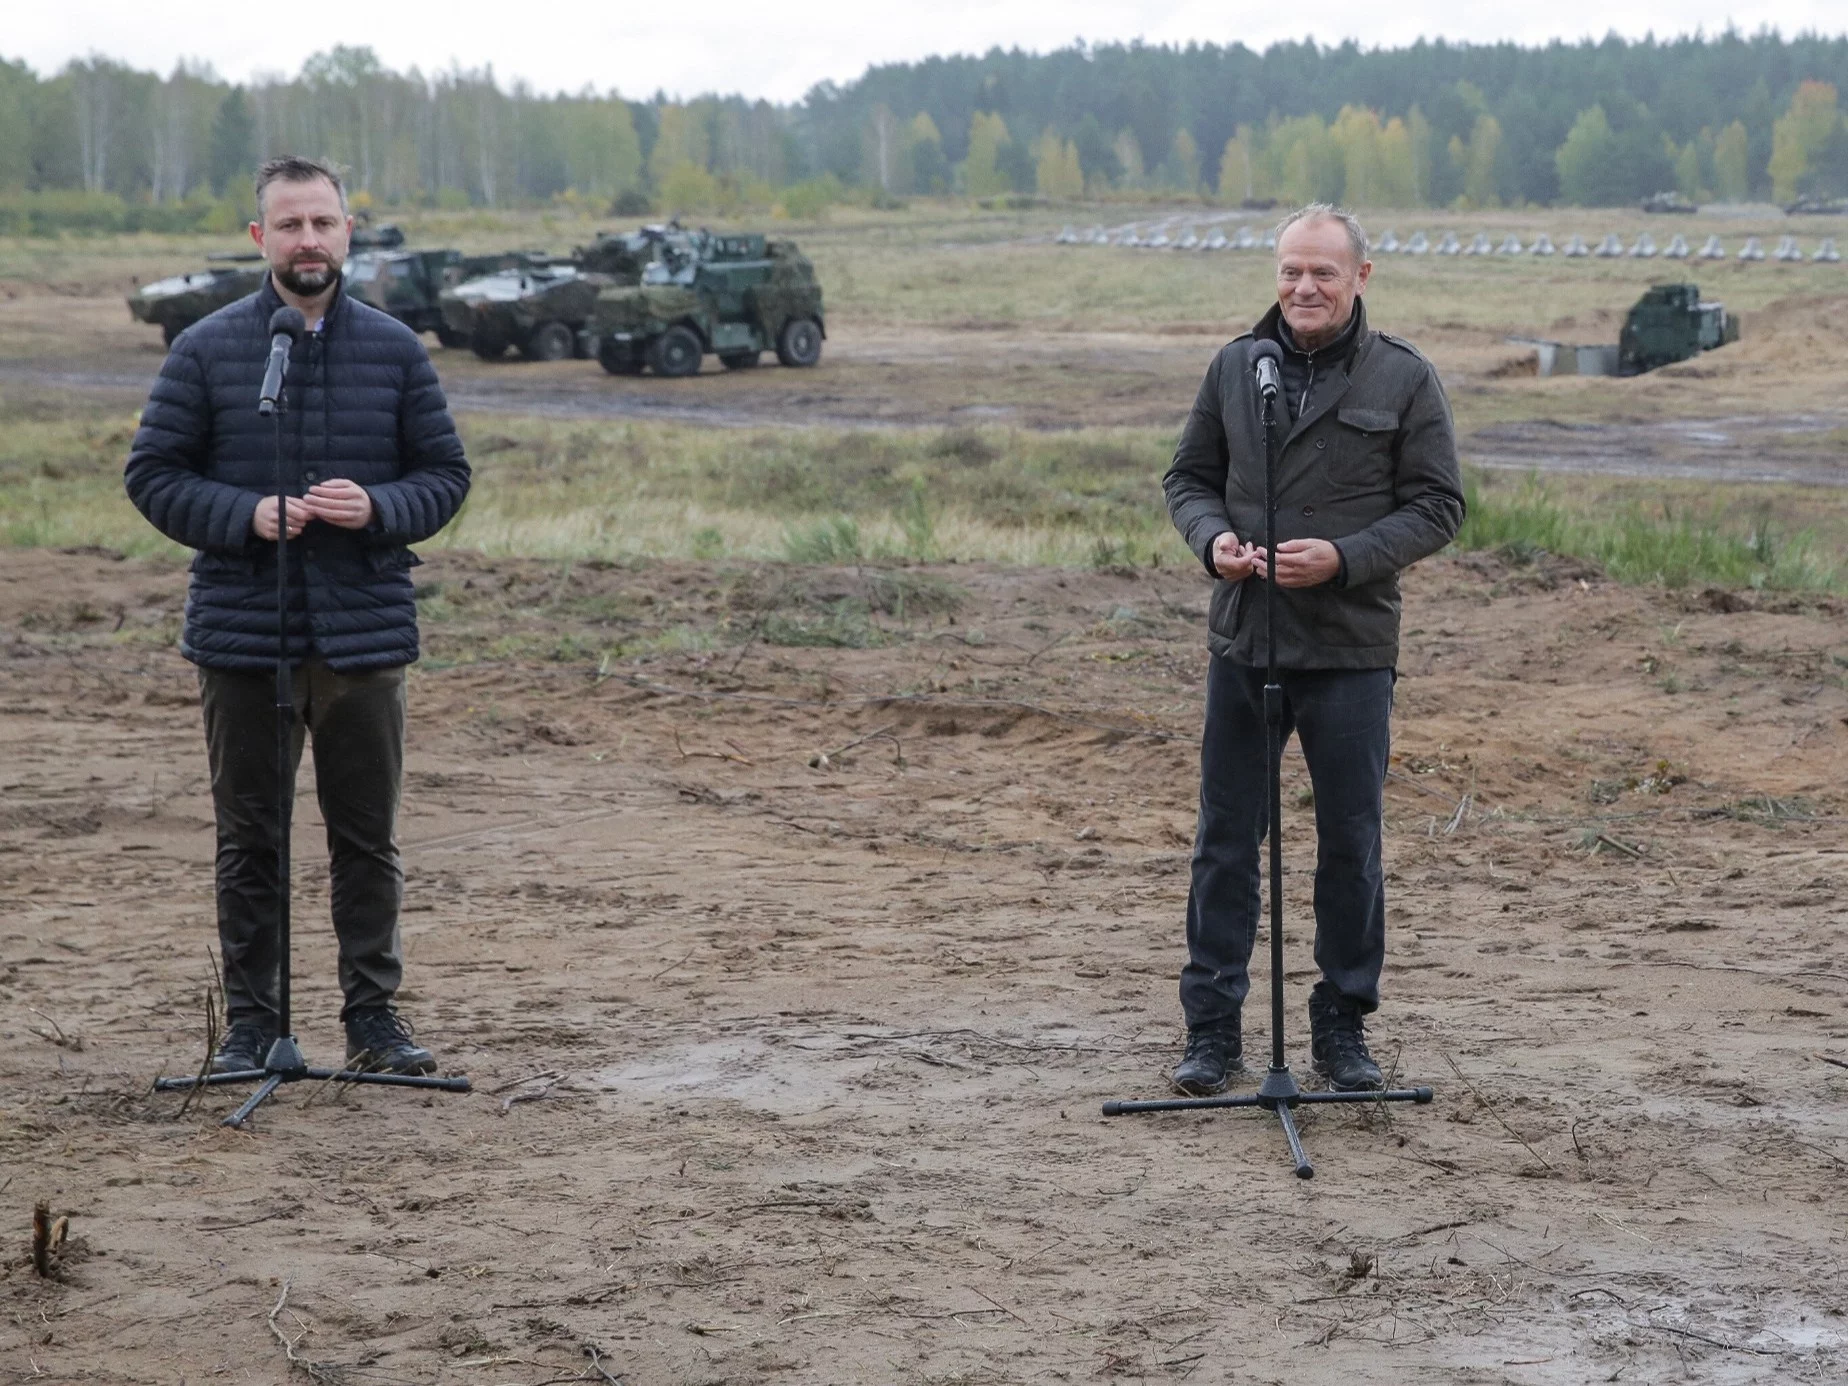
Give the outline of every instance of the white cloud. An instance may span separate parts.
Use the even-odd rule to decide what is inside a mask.
[[[394,69],[492,66],[504,81],[522,77],[541,90],[615,87],[630,96],[717,90],[790,102],[818,81],[851,82],[870,64],[1014,46],[1045,52],[1082,36],[1095,42],[1142,38],[1151,43],[1242,42],[1254,48],[1308,36],[1311,26],[1288,5],[1195,0],[936,0],[930,4],[869,5],[863,0],[705,0],[699,5],[639,5],[598,0],[552,0],[537,6],[490,0],[307,8],[296,23],[287,9],[232,8],[214,0],[82,0],[74,4],[14,6],[0,40],[0,52],[46,73],[92,50],[142,68],[168,69],[181,58],[205,60],[226,77],[243,80],[259,72],[295,73],[306,55],[337,43],[371,46]],[[1633,37],[1722,30],[1737,13],[1741,29],[1773,24],[1785,33],[1848,31],[1839,0],[1761,0],[1741,14],[1735,0],[1554,0],[1546,4],[1461,5],[1426,0],[1387,0],[1356,7],[1314,35],[1325,43],[1352,37],[1366,45],[1402,46],[1421,36],[1531,44],[1618,32]]]

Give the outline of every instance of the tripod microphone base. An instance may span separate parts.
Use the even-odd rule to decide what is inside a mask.
[[[444,1077],[359,1070],[308,1067],[294,1039],[286,1036],[275,1041],[263,1070],[246,1070],[187,1077],[165,1077],[154,1080],[154,1091],[168,1092],[252,1082],[260,1084],[242,1105],[221,1123],[239,1129],[284,1084],[306,1080],[421,1089],[462,1093],[472,1091],[470,1080],[466,1076]],[[280,1067],[279,1060],[291,1066]]]
[[[1428,1104],[1434,1100],[1434,1089],[1428,1086],[1403,1089],[1343,1091],[1301,1091],[1287,1065],[1269,1068],[1258,1092],[1207,1097],[1105,1102],[1101,1111],[1107,1116],[1233,1108],[1257,1108],[1275,1112],[1282,1126],[1297,1176],[1305,1180],[1313,1177],[1315,1171],[1303,1148],[1292,1110],[1300,1104],[1343,1104],[1405,1102]]]

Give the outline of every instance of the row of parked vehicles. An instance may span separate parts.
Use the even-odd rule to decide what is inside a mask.
[[[722,235],[669,223],[626,233],[603,233],[568,256],[520,250],[470,256],[454,249],[412,250],[397,226],[356,229],[344,270],[346,291],[452,349],[469,349],[484,360],[499,360],[511,351],[528,360],[597,359],[611,374],[680,377],[696,374],[708,354],[732,370],[755,367],[769,351],[785,366],[806,367],[818,363],[826,334],[822,292],[811,263],[792,242],[751,234]],[[128,298],[133,318],[160,327],[167,343],[198,319],[258,289],[265,271],[259,255],[212,256],[207,269],[146,285]]]

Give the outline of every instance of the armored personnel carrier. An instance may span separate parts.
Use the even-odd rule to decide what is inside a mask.
[[[581,346],[614,375],[638,375],[646,368],[665,378],[696,375],[705,353],[716,354],[727,369],[755,368],[765,350],[774,350],[781,365],[809,367],[819,362],[825,331],[822,293],[811,264],[792,242],[767,239],[759,234],[716,235],[698,231],[667,238],[635,287],[607,288],[600,293]]]
[[[363,251],[350,255],[344,267],[345,292],[393,316],[417,332],[433,332],[445,348],[468,347],[470,338],[445,324],[440,302],[444,291],[461,283],[518,264],[523,252],[506,252],[494,255],[466,256],[453,249],[419,251],[391,249]]]
[[[527,360],[556,361],[572,355],[603,289],[640,283],[642,268],[673,230],[652,226],[628,235],[600,234],[590,246],[578,248],[568,260],[529,252],[514,262],[447,287],[440,293],[438,311],[447,342],[466,343],[482,360],[498,360],[513,346]]]
[[[132,319],[160,327],[164,343],[170,347],[180,332],[211,313],[258,290],[267,271],[260,254],[252,253],[208,256],[208,268],[148,283],[126,298]]]
[[[433,311],[442,271],[471,263],[452,250],[416,252],[403,250],[405,235],[395,223],[377,227],[359,226],[353,231],[343,272],[349,292],[407,323],[416,331],[436,330],[440,322]],[[166,345],[195,321],[258,290],[267,271],[260,251],[209,255],[207,269],[146,284],[127,299],[134,319],[161,327]]]

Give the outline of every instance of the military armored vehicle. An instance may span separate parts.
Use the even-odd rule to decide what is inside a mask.
[[[258,290],[267,271],[260,254],[254,253],[209,256],[207,269],[162,279],[141,287],[126,299],[134,320],[161,327],[163,342],[170,346],[179,333],[209,314]]]
[[[1785,209],[1788,215],[1848,215],[1848,198],[1830,198],[1814,196],[1807,196],[1787,205]]]
[[[662,241],[659,257],[644,270],[639,286],[605,288],[597,298],[594,315],[580,342],[613,375],[637,375],[647,368],[663,378],[696,375],[706,352],[716,354],[727,369],[755,368],[763,351],[773,349],[783,366],[807,367],[818,363],[825,334],[822,294],[811,264],[792,242],[768,239],[758,234],[714,235],[697,232]]]
[[[1698,209],[1689,199],[1677,192],[1659,192],[1642,200],[1641,208],[1645,213],[1658,214],[1692,214]]]
[[[218,309],[249,295],[261,286],[266,270],[261,252],[248,252],[208,255],[206,269],[157,281],[143,287],[127,298],[132,318],[161,327],[165,343],[170,345],[179,332]],[[349,243],[349,257],[344,268],[350,288],[355,270],[367,265],[372,257],[411,258],[416,256],[460,258],[455,251],[401,252],[406,236],[395,223],[376,227],[356,226]],[[412,321],[413,309],[400,291],[393,302],[404,306],[405,312],[363,292],[356,295],[393,314],[419,331],[430,330],[437,324],[426,312],[420,321]]]
[[[1639,299],[1627,315],[1617,344],[1576,344],[1528,338],[1510,338],[1509,342],[1537,349],[1539,375],[1639,375],[1738,340],[1738,321],[1718,302],[1702,301],[1696,284],[1656,284]]]
[[[499,360],[511,346],[529,361],[557,361],[573,355],[600,293],[608,287],[639,284],[643,267],[671,229],[647,226],[632,234],[599,234],[590,246],[578,248],[571,257],[561,259],[530,251],[511,262],[445,287],[439,295],[438,311],[447,342],[465,343],[483,360]]]
[[[440,301],[444,291],[463,282],[518,264],[524,252],[506,252],[498,255],[466,256],[453,249],[421,251],[383,249],[362,251],[349,257],[344,268],[345,291],[355,298],[393,316],[417,332],[434,332],[443,347],[453,349],[469,346],[469,336],[445,324]]]
[[[1619,339],[1618,374],[1635,376],[1738,340],[1738,322],[1720,303],[1701,300],[1698,287],[1690,283],[1653,285],[1628,313]]]

